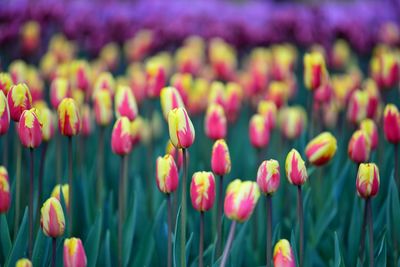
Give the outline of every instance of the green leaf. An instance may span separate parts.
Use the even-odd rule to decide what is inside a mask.
[[[245,237],[249,237],[250,235],[248,230],[250,221],[248,220],[240,227],[237,235],[234,235],[234,239],[230,253],[230,254],[231,263],[234,263],[234,266],[241,266],[243,262],[243,258],[244,248],[243,244],[245,243]],[[237,223],[237,227],[241,224]]]
[[[319,217],[315,225],[315,231],[313,234],[313,246],[317,246],[322,236],[326,230],[329,225],[335,217],[337,213],[337,206],[331,201],[327,202],[326,203],[323,211]]]
[[[296,265],[297,267],[299,262],[298,260],[299,256],[298,258],[296,238],[293,229],[291,232],[291,236],[290,243],[292,247],[294,256],[295,257]]]
[[[24,215],[18,232],[17,237],[11,251],[11,253],[7,260],[5,265],[6,267],[11,266],[15,266],[17,260],[24,257],[27,249],[28,231],[28,213],[27,208],[25,208]]]
[[[96,219],[94,224],[91,228],[84,244],[85,250],[87,257],[87,262],[89,267],[94,266],[92,267],[96,266],[100,242],[101,230],[102,215],[103,214],[99,213]]]
[[[348,254],[347,260],[350,261],[346,264],[349,266],[353,266],[356,264],[358,256],[359,245],[360,241],[360,237],[362,222],[363,213],[360,207],[360,205],[358,205],[359,201],[359,197],[355,194],[354,196],[352,213],[349,227],[348,228],[348,240],[347,238],[348,245],[347,256]]]
[[[0,245],[4,258],[8,258],[8,256],[11,250],[12,245],[10,236],[9,231],[8,223],[7,222],[6,215],[4,214],[0,214],[0,235],[1,233],[0,240]]]
[[[345,266],[344,263],[341,253],[340,245],[338,236],[336,230],[334,233],[335,252],[335,256],[334,267],[343,267]]]
[[[378,266],[387,266],[387,260],[386,243],[386,236],[384,235],[381,242],[379,246],[378,252],[375,261],[375,265]]]
[[[110,238],[110,232],[111,231],[107,230],[105,236],[102,248],[101,250],[102,252],[99,258],[99,260],[102,264],[102,266],[109,267],[113,266],[112,265],[111,257]]]
[[[124,262],[123,266],[127,266],[130,258],[132,245],[134,237],[136,218],[136,209],[137,203],[136,194],[134,191],[135,199],[132,206],[133,206],[130,210],[129,216],[124,224],[124,228],[123,231],[124,235],[123,242],[124,240],[123,249],[124,247],[123,254],[123,262]]]
[[[45,263],[48,262],[48,254],[51,250],[51,239],[48,237],[44,235],[43,231],[39,228],[35,242],[34,247],[32,258],[32,262],[33,266],[45,266]]]

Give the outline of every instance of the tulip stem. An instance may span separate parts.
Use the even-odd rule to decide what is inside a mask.
[[[394,144],[394,175],[396,182],[397,180],[398,185],[400,185],[400,181],[399,180],[400,178],[398,174],[398,153],[399,155],[398,150],[398,144]]]
[[[203,267],[203,253],[204,235],[204,212],[200,212],[200,230],[199,247],[199,267]]]
[[[55,267],[56,265],[56,238],[52,238],[52,265],[50,266]]]
[[[9,136],[7,132],[6,132],[3,137],[3,163],[2,163],[7,169],[8,161],[8,138],[9,140],[8,136]]]
[[[48,144],[49,143],[45,142],[43,144],[40,162],[39,171],[38,190],[37,205],[36,210],[37,208],[36,215],[37,219],[35,221],[37,222],[40,217],[40,208],[42,201],[42,192],[43,184],[44,168],[46,155]]]
[[[118,216],[119,214],[118,223],[118,264],[120,267],[123,265],[122,261],[123,239],[123,231],[122,227],[124,219],[125,207],[125,192],[126,174],[127,176],[126,167],[126,162],[127,156],[125,155],[121,157],[120,182],[119,180],[119,211]]]
[[[69,232],[71,236],[72,234],[73,224],[72,211],[74,206],[73,205],[73,173],[72,154],[72,137],[68,137],[68,164],[69,164],[68,168],[69,174],[68,174],[69,194],[69,209],[67,209],[69,222],[70,227],[69,228]]]
[[[304,224],[303,207],[302,192],[301,185],[298,185],[297,190],[297,208],[299,224],[299,231],[300,235],[299,244],[299,266],[302,267],[303,265],[303,253],[304,247],[303,249],[304,243]]]
[[[373,221],[372,208],[371,199],[369,198],[368,197],[366,201],[367,209],[367,214],[369,230],[369,261],[370,265],[368,266],[373,267],[374,265],[374,255],[373,236]]]
[[[15,211],[14,233],[14,240],[16,237],[18,232],[20,219],[20,215],[21,187],[21,166],[22,148],[22,144],[19,142],[17,142],[17,152],[16,173],[16,184]]]
[[[98,173],[97,184],[97,203],[100,208],[101,206],[103,193],[104,173],[104,137],[105,127],[101,125],[99,133],[99,140],[97,168]]]
[[[186,149],[182,147],[183,155],[183,169],[182,188],[181,209],[182,209],[181,230],[181,266],[185,267],[186,265],[186,248],[185,250],[186,242],[186,202],[187,174],[187,160]]]
[[[172,267],[172,212],[171,199],[171,195],[169,194],[167,194],[167,201],[168,225],[168,267]]]
[[[364,207],[363,221],[362,224],[361,233],[361,237],[359,249],[359,256],[361,264],[363,264],[364,260],[363,253],[364,253],[365,241],[365,233],[367,221],[367,201],[369,200],[366,200]]]
[[[271,246],[272,242],[272,196],[269,194],[267,194],[266,197],[266,203],[267,223],[267,227],[266,246],[266,265],[267,267],[271,267],[271,254],[272,250]]]
[[[61,165],[62,161],[61,148],[61,135],[59,134],[57,134],[55,140],[56,138],[56,172],[57,178],[56,176],[57,184],[60,184],[62,179],[61,180],[62,174],[62,169]]]
[[[219,257],[221,253],[222,239],[222,220],[223,212],[222,208],[223,202],[223,175],[221,175],[219,180],[220,180],[219,186],[218,199],[218,203],[217,212],[218,210],[217,219],[217,243],[216,256]]]
[[[33,201],[34,173],[34,152],[33,148],[30,148],[30,169],[29,196],[29,206],[28,204],[29,210],[29,237],[28,252],[28,256],[30,260],[32,258],[33,244]]]
[[[230,251],[230,247],[231,248],[234,236],[236,224],[236,221],[233,221],[231,225],[227,242],[225,247],[224,250],[222,258],[220,267],[225,267],[225,266],[227,262],[228,255]]]

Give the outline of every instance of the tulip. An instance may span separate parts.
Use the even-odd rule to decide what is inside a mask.
[[[296,264],[292,249],[289,242],[285,239],[280,239],[277,243],[274,248],[273,261],[275,267],[294,267],[297,265]]]
[[[327,132],[323,132],[313,139],[308,143],[305,149],[305,153],[310,163],[314,165],[319,166],[323,165],[330,161],[336,152],[337,146],[337,142],[335,137],[331,133]]]
[[[41,144],[42,140],[42,134],[41,123],[37,115],[37,111],[35,108],[28,110],[24,111],[21,116],[18,125],[18,135],[23,146],[27,147],[32,149],[37,147]]]
[[[224,206],[224,210],[227,217],[228,218],[234,221],[231,225],[228,240],[225,247],[222,258],[221,265],[219,266],[225,267],[227,259],[233,239],[236,225],[236,222],[243,222],[249,219],[253,212],[260,196],[260,191],[258,186],[256,182],[248,181],[242,181],[239,179],[234,179],[228,186],[226,192]]]
[[[30,109],[32,104],[32,98],[29,90],[26,84],[22,83],[21,83],[11,87],[11,88],[7,95],[8,106],[10,111],[10,116],[12,120],[18,122],[20,118],[23,111],[26,110]]]
[[[349,142],[348,147],[348,154],[351,160],[357,163],[360,163],[368,161],[370,155],[371,145],[371,141],[368,135],[365,131],[361,130],[356,130],[353,134]]]
[[[69,186],[70,185],[66,184],[63,185],[60,184],[55,186],[51,194],[51,197],[53,197],[60,201],[61,204],[61,191],[62,193],[65,204],[68,210],[69,208]]]
[[[38,112],[37,113],[38,118],[41,123],[42,135],[43,141],[46,142],[50,141],[50,139],[54,136],[55,130],[55,124],[56,118],[54,113],[48,108],[46,104],[41,105],[37,105],[35,104],[34,106]]]
[[[351,122],[355,124],[357,124],[367,117],[367,109],[369,98],[368,92],[364,91],[357,90],[357,91],[353,93],[350,99],[347,111],[347,119]]]
[[[81,121],[79,110],[77,105],[74,99],[70,98],[64,98],[59,105],[57,110],[58,112],[58,124],[60,133],[65,136],[70,137],[77,135],[80,131],[80,125],[81,127],[80,119]]]
[[[396,145],[400,142],[400,114],[397,107],[393,104],[388,104],[385,106],[383,120],[384,131],[385,137],[387,141]]]
[[[257,183],[261,191],[265,194],[270,195],[274,193],[278,189],[280,182],[280,170],[278,161],[271,159],[272,160],[264,161],[262,162],[258,169],[257,176]]]
[[[156,163],[156,180],[157,186],[161,192],[168,194],[169,194],[175,191],[178,187],[179,180],[178,175],[178,170],[174,160],[173,156],[169,154],[167,154],[163,157],[158,157]]]
[[[107,126],[111,121],[113,117],[112,106],[112,98],[111,94],[108,90],[102,89],[97,92],[94,96],[94,105],[95,119],[97,124],[101,126]]]
[[[343,69],[349,62],[349,61],[351,54],[351,49],[349,45],[346,41],[342,39],[337,39],[339,40],[336,40],[333,47],[332,52],[331,58],[333,67],[336,69]]]
[[[173,145],[177,148],[183,148],[185,149],[189,147],[193,144],[195,137],[195,133],[193,125],[185,109],[181,107],[170,111],[168,117],[168,122],[170,139]]]
[[[327,71],[325,65],[325,60],[323,56],[320,52],[313,52],[305,54],[304,59],[304,79],[306,88],[313,91],[314,90],[318,88],[322,83],[324,83],[327,78]]]
[[[160,96],[161,106],[163,114],[165,119],[168,120],[168,112],[176,108],[183,107],[184,107],[184,105],[181,97],[177,89],[173,87],[164,87],[161,91]]]
[[[73,87],[79,89],[79,90],[84,92],[88,95],[90,89],[92,76],[91,78],[91,70],[90,66],[88,62],[84,60],[77,60],[72,63],[72,83]]]
[[[193,82],[192,75],[188,73],[175,73],[171,78],[171,84],[179,93],[182,99],[184,104],[188,104],[188,96],[192,87],[193,87]]]
[[[19,259],[16,263],[15,267],[31,267],[33,266],[31,261],[29,259],[23,258],[21,259]]]
[[[266,100],[264,100],[259,102],[257,109],[258,114],[263,115],[266,121],[266,122],[270,129],[273,129],[275,126],[277,114],[277,108],[274,102]]]
[[[161,89],[165,86],[166,80],[166,72],[165,68],[162,64],[162,63],[155,60],[151,61],[151,59],[146,65],[146,83],[147,93],[150,98],[154,98],[159,96],[160,94]]]
[[[84,104],[82,107],[82,125],[81,130],[82,128],[82,134],[84,137],[88,137],[92,132],[93,130],[92,115],[90,107],[88,104]]]
[[[373,120],[368,118],[363,120],[362,120],[360,124],[360,129],[366,133],[367,133],[371,142],[371,150],[375,150],[377,148],[378,144],[378,139],[379,139],[377,126]]]
[[[399,74],[400,70],[399,65],[400,65],[398,55],[394,52],[388,52],[383,54],[381,57],[381,62],[382,66],[381,75],[383,85],[387,88],[390,88],[397,85],[399,81]]]
[[[220,105],[216,104],[211,104],[208,108],[205,117],[204,125],[205,131],[207,137],[213,140],[221,139],[226,137],[227,127],[227,120],[225,116],[225,113],[223,109]]]
[[[115,113],[117,118],[124,116],[128,118],[131,121],[135,119],[137,115],[138,111],[136,101],[130,87],[126,86],[120,86],[117,90],[115,97]]]
[[[379,112],[381,98],[380,94],[379,89],[376,83],[373,79],[367,79],[364,83],[363,85],[365,90],[368,94],[367,113],[367,117],[372,119],[377,120],[380,115]]]
[[[97,92],[104,90],[106,90],[110,93],[111,97],[113,97],[115,92],[115,82],[114,78],[111,73],[107,72],[103,72],[99,74],[95,82],[94,88],[93,92],[92,97],[96,97]]]
[[[115,123],[113,129],[111,139],[111,144],[112,150],[114,153],[122,156],[130,153],[132,148],[132,142],[130,132],[130,123],[128,118],[126,117],[120,117]]]
[[[11,199],[9,182],[8,173],[5,167],[4,166],[0,166],[0,214],[5,213],[9,210],[10,206]]]
[[[225,102],[225,109],[228,122],[234,122],[237,118],[238,117],[241,106],[242,97],[243,94],[241,86],[237,83],[230,82],[226,85]]]
[[[226,98],[225,87],[223,83],[218,81],[213,81],[210,86],[210,90],[208,100],[210,104],[213,103],[215,103],[220,105],[223,107],[225,106],[226,102]]]
[[[64,240],[63,255],[63,259],[64,267],[86,267],[87,265],[87,259],[84,247],[83,246],[82,241],[78,238],[68,238]]]
[[[4,135],[8,131],[10,123],[10,113],[8,105],[7,100],[2,90],[0,93],[0,135]]]
[[[18,59],[14,61],[9,65],[9,72],[12,78],[13,83],[16,84],[22,83],[26,82],[26,75],[28,66],[27,65],[23,60]]]
[[[65,226],[65,222],[64,213],[61,205],[58,199],[54,197],[50,197],[43,205],[41,209],[41,217],[40,221],[41,227],[45,235],[49,237],[56,238],[61,236],[64,234]]]
[[[284,108],[279,111],[279,121],[280,129],[283,135],[287,138],[292,140],[300,136],[303,132],[306,127],[307,119],[305,111],[302,107],[296,106],[292,107]]]
[[[281,81],[275,81],[271,82],[268,88],[268,90],[266,100],[271,101],[275,104],[278,109],[280,108],[287,102],[289,94],[289,86],[287,82]]]
[[[141,137],[142,131],[143,121],[142,117],[139,116],[134,119],[134,120],[130,122],[130,131],[132,142],[132,146],[134,146],[140,142],[141,141]]]
[[[0,73],[0,90],[3,91],[3,92],[6,97],[8,93],[13,85],[13,81],[9,73],[1,72]]]
[[[53,108],[57,109],[59,105],[64,98],[72,96],[71,95],[71,89],[69,85],[68,80],[60,77],[53,80],[50,87],[50,102]]]
[[[255,148],[260,149],[266,146],[269,142],[270,134],[269,130],[269,126],[267,124],[266,120],[263,116],[259,114],[256,114],[251,117],[249,125],[249,135],[251,144],[255,147]]]
[[[31,54],[37,50],[40,44],[40,32],[41,32],[39,23],[35,21],[27,21],[23,26],[21,30],[22,44],[23,52],[27,54]]]

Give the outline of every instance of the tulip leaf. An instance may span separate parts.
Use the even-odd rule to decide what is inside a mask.
[[[10,256],[8,258],[5,265],[6,267],[15,266],[17,260],[26,256],[26,254],[28,242],[27,243],[28,237],[28,210],[29,209],[25,208],[24,215],[18,232],[17,237],[13,245]]]
[[[378,250],[378,252],[374,254],[377,254],[375,261],[375,265],[378,266],[387,266],[387,260],[386,243],[386,236],[385,234],[382,238],[382,240],[379,245]]]
[[[234,235],[234,240],[231,248],[230,255],[231,263],[233,263],[235,267],[236,266],[240,266],[242,265],[244,249],[243,250],[243,245],[245,242],[245,236],[249,236],[248,228],[249,222],[249,220],[239,227],[241,228],[237,227],[241,224],[237,223],[237,224],[236,229],[240,228],[238,229],[240,230]]]
[[[315,227],[315,231],[313,234],[313,242],[314,246],[317,246],[320,240],[320,239],[326,230],[326,229],[335,217],[337,213],[337,208],[336,204],[331,201],[327,202],[326,203],[323,211],[320,215],[316,223]]]
[[[134,193],[133,193],[135,197],[131,208],[129,208],[129,214],[127,219],[125,223],[124,224],[124,235],[123,242],[124,240],[123,249],[124,247],[123,254],[123,262],[124,262],[123,266],[127,266],[128,265],[131,253],[131,250],[133,242],[135,229],[136,215],[136,210],[137,202],[136,193],[134,190]]]
[[[51,245],[51,240],[49,237],[45,236],[42,230],[43,229],[39,229],[36,237],[32,258],[32,262],[33,266],[46,266],[45,263],[48,262],[49,251],[51,254],[50,243]]]
[[[297,246],[296,239],[293,229],[291,232],[290,244],[292,248],[296,263],[296,266],[298,266],[299,260],[298,262],[299,256],[297,253]]]
[[[111,257],[110,238],[110,232],[111,231],[107,230],[105,235],[104,242],[103,242],[101,250],[102,252],[99,256],[99,262],[101,262],[102,266],[109,267],[113,266],[112,265]]]
[[[337,232],[335,230],[334,234],[334,238],[335,256],[334,267],[341,267],[345,266],[344,263],[343,258],[341,252],[339,240]]]
[[[0,245],[2,253],[5,259],[6,258],[7,258],[11,250],[12,246],[9,230],[8,224],[7,222],[6,215],[4,214],[0,214],[0,235],[1,233],[0,240]]]
[[[101,231],[102,217],[102,213],[99,213],[96,219],[94,224],[91,228],[84,244],[85,250],[87,257],[87,262],[89,267],[93,267],[96,266],[100,242]]]
[[[360,237],[362,233],[361,225],[362,225],[363,212],[359,204],[358,206],[359,200],[360,202],[359,197],[355,194],[354,196],[352,212],[349,228],[348,226],[348,240],[347,238],[348,245],[347,256],[348,254],[347,260],[349,261],[347,265],[350,266],[354,266],[356,263],[358,256],[358,250],[360,241]]]

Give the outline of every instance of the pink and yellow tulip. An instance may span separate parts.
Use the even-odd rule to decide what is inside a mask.
[[[331,133],[327,132],[323,132],[309,142],[305,148],[305,152],[306,156],[311,164],[318,166],[324,165],[332,159],[336,152],[337,148],[337,142],[335,137]]]
[[[400,114],[397,108],[394,104],[387,104],[384,110],[383,122],[384,130],[385,137],[387,141],[394,144],[398,144],[400,141]]]
[[[351,160],[357,163],[360,163],[368,161],[370,155],[371,147],[371,141],[369,136],[365,131],[361,130],[356,130],[353,134],[349,142],[348,147],[348,154]]]
[[[296,149],[292,149],[288,154],[286,158],[285,165],[286,175],[289,182],[294,185],[299,186],[303,185],[307,180],[308,177],[306,168],[305,163],[298,151]]]
[[[379,137],[378,135],[378,131],[377,127],[375,123],[372,119],[364,119],[360,124],[360,129],[365,132],[369,136],[371,143],[371,150],[375,150],[377,148],[378,144]]]
[[[57,199],[61,204],[61,197],[60,193],[62,192],[62,193],[67,209],[69,209],[69,186],[68,184],[64,184],[62,185],[60,184],[55,186],[51,194],[51,197],[53,197]]]
[[[2,90],[0,93],[0,135],[2,135],[6,133],[8,131],[10,123],[10,112],[8,106],[7,100]]]
[[[265,194],[272,194],[277,191],[278,188],[280,184],[280,170],[279,163],[277,160],[271,159],[272,160],[263,161],[259,167],[258,169],[257,176],[257,183],[261,191]]]
[[[37,115],[37,110],[33,108],[34,109],[26,110],[21,115],[18,125],[18,135],[21,142],[24,147],[31,148],[36,148],[41,144],[42,140],[42,126]]]
[[[117,118],[124,116],[128,118],[131,121],[135,119],[138,113],[138,110],[135,98],[132,92],[130,87],[126,86],[119,86],[116,92],[115,99],[115,113]]]
[[[79,134],[81,126],[81,121],[79,109],[77,105],[75,100],[71,98],[64,98],[59,105],[57,110],[58,112],[58,125],[60,133],[65,136],[70,137]]]
[[[181,107],[172,110],[169,112],[168,117],[169,134],[172,144],[177,148],[186,148],[190,147],[193,143],[195,138],[195,131],[192,123],[185,109]]]
[[[7,100],[10,113],[10,116],[12,120],[18,122],[20,119],[22,112],[31,108],[32,104],[32,98],[29,89],[27,85],[23,83],[19,83],[19,84],[12,86],[10,90],[7,95]]]
[[[253,146],[254,147],[260,149],[264,147],[269,143],[270,135],[270,130],[266,120],[265,117],[259,114],[256,114],[251,117],[249,125],[249,133],[250,141]]]
[[[130,131],[131,127],[129,119],[126,117],[120,117],[115,123],[113,129],[111,139],[111,145],[113,153],[117,154],[122,156],[130,153],[132,149],[132,142],[131,133]]]
[[[65,222],[64,213],[61,205],[58,199],[54,197],[51,197],[44,203],[41,209],[41,217],[40,221],[41,227],[45,235],[49,237],[56,238],[64,234],[65,226]]]
[[[217,104],[211,104],[208,108],[205,117],[204,126],[205,132],[207,137],[213,140],[221,139],[226,137],[227,131],[227,121],[223,107]]]
[[[213,174],[210,172],[201,171],[203,172],[195,172],[192,177],[192,180],[190,186],[190,195],[192,204],[195,209],[200,212],[204,212],[210,210],[214,203],[216,194],[215,189],[215,179]]]
[[[5,213],[9,210],[11,201],[10,188],[9,182],[8,173],[5,167],[4,166],[0,166],[0,214]]]
[[[366,199],[367,198],[373,197],[378,193],[380,182],[379,174],[379,170],[375,163],[361,163],[359,166],[357,175],[356,184],[357,191],[359,196]]]
[[[63,259],[64,267],[86,267],[87,265],[87,259],[84,247],[83,246],[82,241],[78,238],[68,238],[64,240],[63,255]]]
[[[212,170],[216,175],[223,176],[229,173],[231,169],[231,161],[229,151],[229,149],[224,139],[220,139],[216,141],[215,142],[212,149],[211,164],[211,168]]]
[[[169,194],[174,192],[178,188],[179,180],[179,176],[177,167],[174,160],[173,155],[167,154],[163,157],[158,157],[156,163],[156,183],[159,190],[164,193]]]
[[[275,267],[295,267],[296,263],[292,249],[289,242],[285,239],[280,239],[276,244],[274,248],[273,258],[273,262]]]

